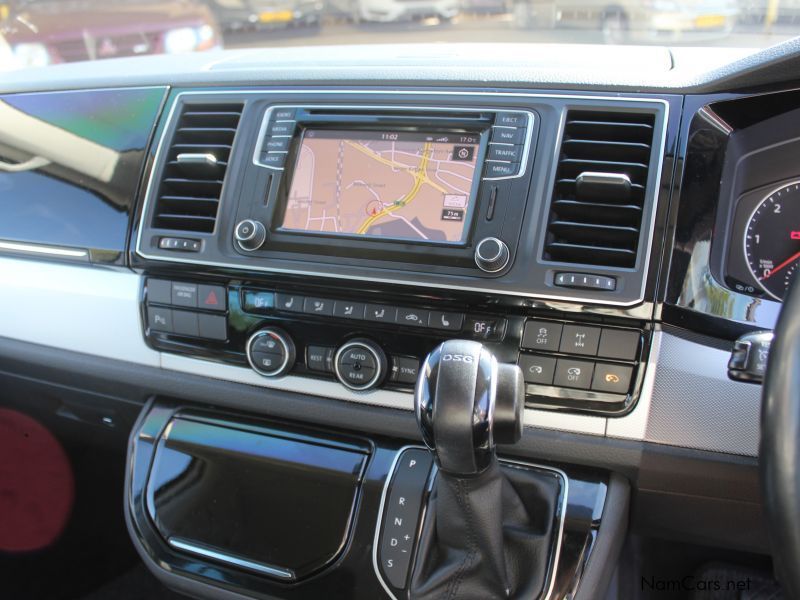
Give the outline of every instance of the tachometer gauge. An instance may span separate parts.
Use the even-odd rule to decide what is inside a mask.
[[[800,181],[796,181],[777,188],[760,202],[751,216],[747,226],[744,244],[748,265],[754,277],[768,294],[778,300],[782,300],[796,272],[800,256]]]

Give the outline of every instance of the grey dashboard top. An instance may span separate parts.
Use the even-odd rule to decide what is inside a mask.
[[[419,44],[371,45],[367,54],[362,46],[328,46],[234,50],[175,56],[154,56],[68,64],[3,74],[0,93],[123,86],[220,84],[346,84],[353,85],[380,82],[400,85],[437,83],[449,85],[553,88],[564,89],[702,93],[735,90],[796,81],[800,56],[800,37],[763,50],[728,48],[685,48],[613,46],[535,44]]]

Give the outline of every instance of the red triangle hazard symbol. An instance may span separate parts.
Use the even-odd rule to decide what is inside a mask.
[[[219,304],[217,297],[214,291],[212,290],[211,290],[204,301],[204,304],[208,306],[215,306]]]

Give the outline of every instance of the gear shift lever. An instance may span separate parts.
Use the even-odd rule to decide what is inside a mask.
[[[439,469],[458,475],[474,475],[483,471],[491,464],[495,451],[495,443],[514,444],[520,439],[522,432],[522,412],[524,405],[524,384],[521,370],[516,365],[502,364],[480,343],[462,340],[450,340],[437,347],[426,359],[417,383],[415,398],[416,416],[426,445],[434,452]]]
[[[409,587],[410,598],[417,600],[486,600],[496,598],[538,598],[543,593],[554,536],[553,523],[561,485],[555,479],[525,468],[502,469],[495,454],[495,443],[512,444],[521,438],[524,389],[522,373],[517,366],[498,363],[493,354],[478,342],[451,339],[433,350],[423,365],[415,392],[415,411],[424,441],[433,453],[439,469],[430,498]]]

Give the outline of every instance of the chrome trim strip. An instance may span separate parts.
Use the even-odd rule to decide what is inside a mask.
[[[549,466],[498,457],[501,463],[534,468],[554,472],[563,479],[563,499],[561,505],[559,524],[555,551],[551,560],[551,571],[546,593],[542,600],[550,600],[555,584],[562,546],[566,512],[568,507],[569,487],[569,478],[563,470]],[[379,582],[389,597],[393,600],[398,600],[387,583],[382,577],[378,563],[378,551],[388,490],[400,457],[405,450],[412,449],[428,450],[425,446],[413,445],[407,445],[398,449],[389,470],[384,484],[379,507],[379,513],[373,540],[372,562],[374,571]],[[418,528],[418,532],[424,525],[426,510],[426,504],[421,507],[422,518]],[[432,485],[438,470],[434,462],[430,479]],[[408,567],[413,570],[414,562]],[[413,558],[417,558],[415,553]]]
[[[240,90],[231,92],[211,91],[181,92],[174,99],[156,149],[153,165],[149,174],[136,241],[136,253],[141,257],[157,261],[222,267],[243,270],[323,277],[434,288],[458,290],[539,299],[573,302],[581,302],[579,297],[511,291],[499,288],[485,288],[463,285],[435,284],[386,278],[339,275],[321,270],[304,270],[255,265],[245,265],[198,260],[181,257],[165,257],[148,254],[142,248],[142,238],[144,227],[144,220],[149,214],[148,207],[152,198],[156,172],[166,140],[166,135],[178,104],[178,99],[183,96],[246,95],[260,94],[266,96],[277,94],[320,95],[334,95],[346,94],[398,96],[408,95],[425,96],[457,96],[522,99],[561,99],[606,102],[621,102],[641,104],[659,104],[664,107],[663,121],[654,189],[653,208],[647,231],[648,242],[642,268],[642,284],[637,298],[627,303],[615,300],[591,299],[589,304],[616,306],[635,306],[643,301],[653,242],[653,233],[657,211],[657,203],[663,165],[667,126],[669,118],[669,104],[665,99],[603,96],[540,94],[513,92],[474,92],[431,90],[427,91],[397,90],[392,91],[343,89],[335,90],[303,90],[269,89],[265,90]],[[564,117],[563,113],[557,139],[561,139]],[[544,263],[556,265],[564,263]],[[561,148],[558,142],[555,149]]]
[[[175,537],[170,537],[168,540],[169,545],[173,548],[208,558],[248,570],[254,571],[287,581],[294,581],[297,577],[291,570],[241,558],[236,557],[229,554],[194,544],[194,543]]]
[[[32,243],[24,243],[4,241],[0,241],[0,250],[7,250],[13,252],[18,252],[34,254],[40,254],[58,257],[71,258],[88,258],[88,251],[84,249],[71,249],[45,245]]]

